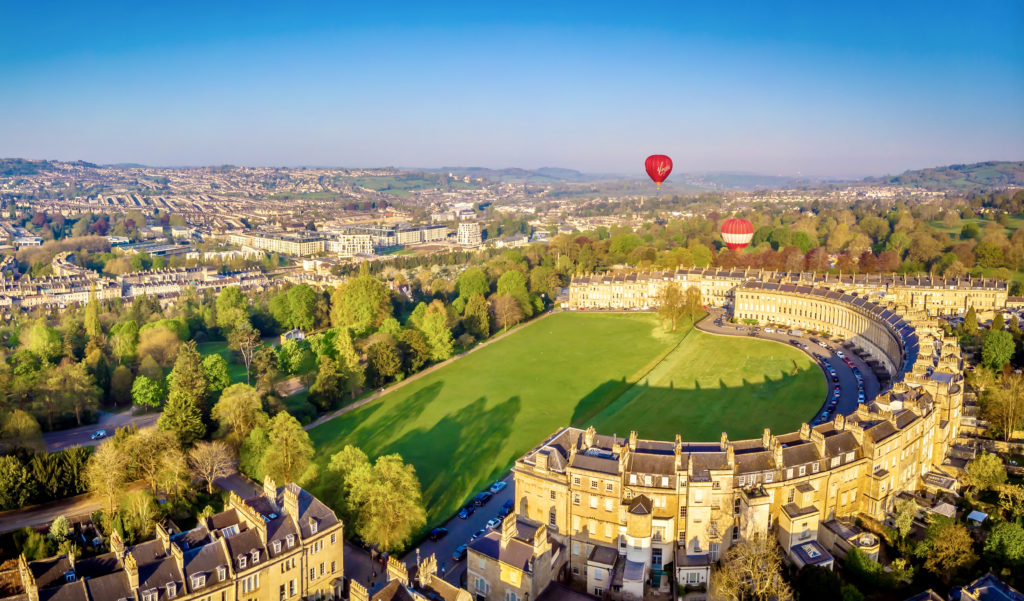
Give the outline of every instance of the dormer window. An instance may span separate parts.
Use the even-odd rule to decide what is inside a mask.
[[[227,572],[227,567],[222,565],[223,566],[218,566],[217,571],[218,577],[218,581],[222,581],[226,578]]]
[[[171,599],[175,598],[177,590],[176,583],[172,582],[167,583],[166,587],[168,598]]]
[[[315,534],[317,533],[318,525],[317,520],[314,518],[309,518],[309,526],[311,534]]]
[[[247,561],[247,557],[245,554],[241,554],[237,557],[239,569],[245,569]]]
[[[206,578],[205,574],[194,574],[191,578],[191,584],[193,589],[198,589],[205,586],[205,582]]]
[[[143,592],[143,601],[157,601],[158,595],[157,591],[154,587]]]
[[[280,553],[281,549],[281,541],[279,540],[275,540],[272,544],[272,548],[274,553],[276,554]]]
[[[288,534],[286,537],[286,544],[289,549],[293,548],[295,542],[295,538],[294,534]]]
[[[251,561],[253,565],[257,564],[259,561],[260,556],[260,552],[258,549],[254,549],[251,553],[252,560]]]
[[[74,570],[70,570],[64,573],[66,583],[70,583],[75,582],[76,578],[76,575]]]

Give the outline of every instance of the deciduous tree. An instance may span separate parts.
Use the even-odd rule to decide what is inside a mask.
[[[740,601],[744,599],[790,601],[793,596],[788,584],[782,577],[782,557],[773,537],[758,534],[750,538],[744,539],[729,548],[718,567],[712,569],[709,586],[711,594],[716,598],[731,601]]]
[[[314,450],[308,434],[302,428],[301,424],[290,414],[283,412],[276,415],[270,422],[268,435],[269,445],[263,455],[261,466],[263,474],[271,476],[276,482],[300,482],[312,465]]]
[[[195,477],[206,483],[208,493],[213,494],[214,480],[231,475],[236,471],[237,461],[233,450],[225,443],[221,441],[214,441],[210,442],[200,441],[188,453],[189,464]]]
[[[253,361],[254,355],[260,344],[260,333],[258,329],[243,326],[233,329],[228,337],[229,347],[239,353],[246,368],[247,384],[251,383],[250,380],[250,367]]]
[[[927,529],[926,540],[918,547],[918,554],[925,558],[924,567],[947,582],[959,571],[974,564],[978,559],[973,549],[973,540],[966,526],[949,519],[941,518],[933,518]]]
[[[227,363],[224,358],[216,354],[212,354],[203,358],[201,362],[202,369],[208,383],[209,391],[214,393],[218,393],[225,389],[231,382],[230,376]]]
[[[267,426],[269,419],[263,408],[263,404],[259,393],[256,389],[248,385],[239,383],[230,386],[224,390],[212,411],[212,417],[219,422],[218,436],[224,437],[237,449],[254,428]]]
[[[103,502],[103,507],[107,516],[111,516],[117,507],[117,500],[121,494],[124,486],[128,481],[128,467],[130,459],[122,448],[118,445],[114,439],[108,439],[99,446],[89,459],[85,472],[85,480],[89,490],[98,496]]]

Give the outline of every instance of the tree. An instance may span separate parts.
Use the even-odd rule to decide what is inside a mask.
[[[963,324],[963,330],[968,335],[973,336],[978,334],[978,326],[977,315],[974,307],[970,306],[967,312]]]
[[[277,482],[298,482],[311,466],[314,450],[308,434],[302,428],[301,424],[290,414],[283,412],[276,415],[270,422],[268,436],[269,445],[264,452],[261,464],[262,472],[270,476]]]
[[[523,313],[516,299],[508,295],[492,295],[491,300],[491,311],[494,317],[495,325],[505,330],[521,322],[523,318]]]
[[[165,479],[165,458],[171,455],[181,453],[175,433],[169,431],[146,429],[129,436],[122,446],[124,452],[129,462],[129,478],[143,480],[153,494],[157,493]]]
[[[1015,344],[1012,336],[1009,332],[1002,330],[989,329],[984,335],[982,343],[982,363],[987,366],[993,369],[1000,369],[1009,362],[1012,357],[1015,350]]]
[[[910,499],[898,499],[896,503],[894,520],[895,526],[900,538],[905,540],[912,526],[914,520],[917,514],[917,506],[916,502]]]
[[[464,317],[463,321],[466,331],[475,337],[479,340],[485,339],[490,334],[489,314],[487,302],[483,295],[478,294],[474,294],[469,299],[465,306]]]
[[[48,532],[48,537],[57,544],[59,551],[63,553],[68,553],[72,551],[70,539],[73,534],[72,526],[69,520],[64,515],[60,515],[51,522]]]
[[[979,492],[996,488],[1006,482],[1007,475],[1000,456],[984,452],[971,460],[966,466],[966,478],[969,485]]]
[[[229,286],[220,292],[215,302],[216,314],[216,324],[223,332],[229,332],[240,327],[245,327],[249,322],[249,309],[248,302],[238,286]]]
[[[207,380],[210,392],[220,392],[230,385],[231,381],[227,363],[224,358],[216,354],[212,354],[203,358],[201,362],[201,366]]]
[[[258,391],[249,385],[238,383],[226,388],[212,410],[212,417],[219,422],[218,436],[224,437],[237,449],[255,428],[265,428],[269,422],[269,418],[263,409],[263,404]]]
[[[833,570],[813,565],[806,565],[798,573],[794,585],[796,599],[800,601],[815,601],[821,599],[839,599],[842,595],[842,581]]]
[[[1006,513],[1007,520],[1019,521],[1024,520],[1024,485],[1018,485],[1008,484],[1001,487],[999,493],[999,505],[1001,510]]]
[[[469,300],[475,295],[479,295],[484,298],[490,291],[490,282],[484,270],[479,267],[470,267],[460,274],[457,281],[458,299],[461,299],[462,303],[468,305]]]
[[[430,347],[424,335],[419,330],[413,329],[406,329],[401,332],[399,336],[399,346],[403,359],[403,366],[404,370],[408,375],[417,372],[430,358]],[[467,315],[470,309],[467,306]]]
[[[38,421],[29,413],[20,409],[14,409],[7,412],[0,412],[0,454],[10,450],[24,449],[38,451],[42,451],[46,448]]]
[[[116,405],[127,405],[131,403],[132,399],[132,389],[134,381],[134,377],[130,369],[124,365],[118,365],[114,370],[111,379],[111,395]]]
[[[165,325],[140,329],[136,353],[141,357],[151,357],[160,367],[166,367],[171,365],[178,353],[181,339],[177,333]]]
[[[1009,373],[999,378],[998,385],[982,396],[982,413],[995,429],[1002,431],[1004,440],[1008,440],[1014,431],[1019,427],[1024,416],[1024,376],[1017,373]]]
[[[289,327],[309,331],[314,328],[315,318],[315,312],[318,296],[317,292],[307,284],[298,284],[290,288],[287,293],[290,317]]]
[[[379,341],[372,344],[367,350],[368,369],[366,373],[374,387],[382,386],[398,373],[401,368],[401,359],[393,346],[383,341]]]
[[[1001,311],[996,311],[992,324],[990,327],[991,330],[999,331],[1005,329],[1005,319]]]
[[[101,337],[103,333],[102,327],[99,316],[99,303],[97,299],[95,285],[90,288],[88,301],[85,308],[84,322],[84,326],[86,333],[90,338],[95,339]]]
[[[527,289],[527,284],[525,276],[518,270],[513,269],[505,272],[498,278],[496,294],[500,297],[508,295],[515,299],[524,316],[528,318],[533,315],[533,307]]]
[[[173,430],[177,435],[181,444],[187,446],[204,436],[206,429],[203,419],[203,412],[207,400],[208,382],[194,341],[190,341],[181,347],[173,368],[168,377],[169,387],[168,400],[164,410],[158,421],[158,427],[162,430]]]
[[[966,526],[946,518],[933,518],[927,529],[926,539],[919,547],[918,553],[925,557],[924,567],[948,583],[959,570],[970,567],[977,561],[977,557],[973,550],[973,540]]]
[[[108,518],[112,515],[117,505],[117,500],[128,480],[128,467],[130,459],[126,454],[116,443],[115,439],[108,439],[99,446],[89,459],[85,472],[85,479],[88,489],[103,500],[105,512]]]
[[[147,354],[148,355],[143,356],[138,368],[138,376],[145,376],[158,383],[164,381],[164,370],[152,356]]]
[[[331,322],[334,327],[351,328],[358,337],[367,334],[380,325],[392,312],[390,293],[386,285],[369,274],[368,269],[361,267],[360,275],[349,280],[335,289],[331,297]]]
[[[246,368],[247,384],[250,384],[250,367],[254,358],[254,354],[260,343],[260,330],[249,327],[239,327],[232,330],[228,337],[229,347],[239,353]]]
[[[685,315],[686,309],[686,299],[680,286],[675,282],[670,282],[663,289],[658,297],[658,314],[664,321],[671,324],[671,331],[676,331],[678,320]]]
[[[715,598],[731,601],[739,601],[745,599],[789,601],[793,598],[792,592],[782,576],[782,557],[773,537],[758,534],[752,537],[743,539],[728,550],[723,558],[720,566],[712,570],[709,586],[710,591]]]
[[[989,561],[1008,567],[1014,567],[1024,565],[1024,529],[1020,524],[1012,522],[998,522],[987,536],[984,547],[984,554]]]
[[[65,361],[50,373],[46,383],[45,395],[54,406],[61,408],[69,408],[74,412],[78,426],[82,424],[83,412],[97,409],[101,390],[95,385],[93,378],[88,372],[84,364]],[[48,415],[52,429],[52,410]]]
[[[200,441],[188,453],[189,464],[195,477],[207,483],[207,492],[213,494],[214,480],[231,475],[236,471],[237,463],[233,450],[225,443],[221,441],[214,441],[210,442]]]
[[[26,338],[26,348],[44,361],[53,362],[60,356],[63,345],[59,334],[56,329],[49,328],[44,320],[40,319],[35,322],[30,329]]]
[[[279,376],[277,354],[273,348],[268,346],[265,346],[258,349],[253,355],[252,366],[256,376],[256,384],[258,389],[266,393],[272,392],[274,383]]]
[[[319,358],[316,378],[309,390],[309,401],[321,411],[327,411],[338,407],[343,400],[345,392],[344,377],[340,372],[336,361],[326,354]]]
[[[134,380],[131,390],[131,396],[134,404],[141,407],[154,408],[159,407],[163,400],[164,396],[164,392],[163,388],[159,383],[144,375],[140,375]]]
[[[454,342],[451,332],[447,324],[447,315],[443,308],[437,309],[432,303],[423,319],[422,331],[430,347],[430,358],[434,361],[442,361],[449,358],[452,354],[454,346]]]
[[[365,540],[376,545],[383,551],[394,551],[403,547],[411,540],[413,534],[426,524],[426,516],[422,501],[421,487],[413,466],[405,463],[399,454],[380,456],[372,466],[364,452],[348,444],[342,451],[332,456],[329,469],[340,477],[345,505],[355,522],[356,532]]]
[[[0,510],[17,509],[27,504],[36,494],[35,483],[27,469],[12,455],[0,456]]]

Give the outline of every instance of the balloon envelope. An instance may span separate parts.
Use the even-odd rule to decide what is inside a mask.
[[[650,178],[660,187],[661,183],[668,177],[672,170],[673,165],[671,159],[665,155],[651,155],[646,159],[645,164],[646,171]]]
[[[728,247],[734,251],[738,251],[748,246],[752,238],[754,231],[752,223],[745,219],[733,218],[726,221],[721,228],[722,237]]]

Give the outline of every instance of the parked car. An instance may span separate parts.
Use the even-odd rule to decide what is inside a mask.
[[[468,519],[475,511],[475,506],[471,503],[463,507],[458,513],[458,517],[462,519]]]
[[[452,555],[453,560],[457,562],[462,560],[466,558],[467,552],[467,545],[464,544],[457,546]]]
[[[514,508],[514,503],[511,499],[506,501],[498,511],[498,517],[503,519],[510,514],[511,514]]]
[[[91,436],[91,440],[96,440],[106,438],[107,434],[106,430],[102,429],[95,431]]]
[[[765,333],[774,333],[775,331],[774,329],[769,327],[765,327],[764,330]]]
[[[838,350],[835,350],[835,354],[842,359],[843,358],[845,358],[845,354],[840,350],[836,349]]]
[[[469,541],[472,542],[485,535],[487,530],[483,529],[479,529],[471,535]]]
[[[489,490],[492,494],[497,494],[503,490],[507,487],[507,482],[499,480],[492,484]]]
[[[494,517],[487,521],[486,526],[491,529],[496,529],[501,526],[503,518]]]
[[[447,536],[448,532],[447,528],[434,528],[430,533],[428,537],[431,541],[438,541]]]
[[[483,505],[487,503],[493,496],[490,492],[486,491],[478,494],[474,499],[473,503],[478,507]]]
[[[829,348],[827,344],[826,343],[822,341],[818,341],[817,344],[821,347],[827,349]]]

